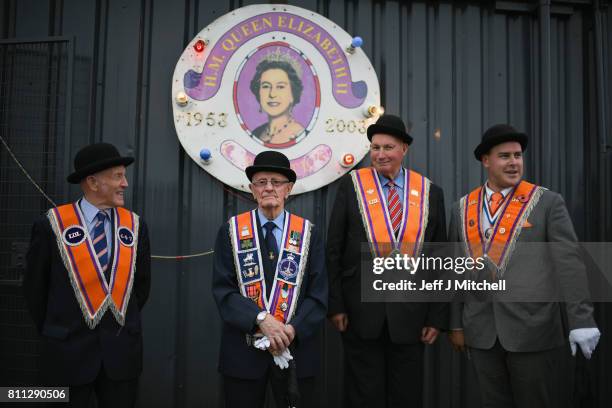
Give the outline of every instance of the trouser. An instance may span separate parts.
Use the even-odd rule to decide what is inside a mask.
[[[349,326],[348,330],[342,334],[345,360],[344,380],[345,406],[349,407],[374,408],[385,407],[390,408],[403,407],[422,408],[423,372],[423,363],[424,347],[423,343],[409,344],[394,344],[389,337],[387,325],[385,325],[379,337],[375,339],[361,339]]]
[[[497,340],[495,345],[489,350],[471,348],[470,351],[480,386],[483,408],[545,408],[552,407],[551,399],[556,363],[555,359],[558,349],[535,352],[511,352],[504,349]]]

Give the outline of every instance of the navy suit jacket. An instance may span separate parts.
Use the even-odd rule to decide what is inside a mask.
[[[243,297],[239,290],[229,233],[229,224],[225,223],[218,231],[214,253],[212,291],[223,322],[218,369],[222,374],[238,378],[255,379],[265,376],[270,364],[274,364],[270,353],[247,345],[244,335],[255,333],[257,327],[255,323],[257,314],[262,311],[251,299]],[[295,314],[290,322],[296,333],[292,354],[296,363],[298,377],[302,378],[317,375],[321,350],[320,330],[326,316],[328,292],[323,244],[315,228],[313,226],[306,268]],[[257,220],[260,243],[264,243],[262,228]],[[274,273],[264,262],[264,274]]]
[[[87,326],[77,300],[66,269],[60,255],[55,237],[48,219],[45,215],[34,223],[27,258],[27,267],[23,285],[26,302],[37,328],[42,335],[42,343],[40,375],[41,385],[80,385],[94,382],[103,364],[107,376],[114,380],[124,380],[136,378],[142,370],[142,343],[140,311],[148,298],[150,286],[150,246],[146,224],[140,219],[136,265],[133,287],[126,314],[125,325],[120,327],[111,311],[107,309],[100,323],[92,330]]]

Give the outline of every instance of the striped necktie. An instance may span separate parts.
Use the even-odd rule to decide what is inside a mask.
[[[392,181],[387,182],[388,190],[388,195],[387,199],[389,212],[393,229],[396,237],[401,223],[402,215],[402,208],[396,188],[396,184]]]
[[[107,215],[101,210],[96,216],[96,223],[94,227],[93,234],[93,241],[94,249],[99,260],[102,270],[106,277],[106,273],[108,266],[108,249],[105,231],[105,227],[104,222],[107,218]]]

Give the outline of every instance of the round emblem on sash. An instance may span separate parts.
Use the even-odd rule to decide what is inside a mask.
[[[473,220],[469,220],[469,226],[472,227],[475,225],[475,221],[472,219]]]
[[[493,231],[493,228],[487,228],[485,232],[485,237],[486,239],[490,239],[491,236]]]
[[[281,303],[280,308],[284,313],[288,308],[288,306],[286,302],[282,302],[284,303]]]
[[[66,228],[63,233],[63,240],[66,245],[72,246],[76,246],[82,243],[86,239],[86,235],[85,230],[82,226],[78,225],[73,225]]]
[[[128,247],[132,247],[134,244],[134,234],[129,228],[125,227],[120,227],[117,231],[117,235],[119,240],[121,244]]]
[[[280,262],[279,267],[279,272],[283,278],[288,279],[294,278],[297,274],[298,270],[298,264],[294,261],[292,257],[287,257]]]
[[[499,233],[501,234],[505,234],[506,231],[505,228],[504,229],[503,227],[499,229]]]

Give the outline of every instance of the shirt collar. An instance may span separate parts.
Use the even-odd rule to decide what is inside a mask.
[[[403,167],[401,167],[399,172],[395,179],[393,180],[396,186],[403,190],[404,187],[404,171],[405,171]],[[380,181],[382,186],[386,186],[390,179],[389,179],[383,175],[377,172]]]
[[[486,193],[487,201],[490,201],[491,197],[494,192],[488,185],[488,181],[486,184],[485,182],[485,189]],[[507,197],[507,196],[513,188],[514,187],[508,187],[508,188],[501,190],[501,192],[504,198]]]
[[[83,196],[80,203],[80,207],[87,223],[88,224],[92,223],[98,212],[103,211],[110,217],[109,210],[101,210],[96,207],[92,204]]]
[[[284,222],[285,216],[286,211],[284,210],[273,220],[271,220],[267,219],[263,213],[263,212],[258,209],[257,213],[258,215],[261,226],[265,225],[267,222],[272,221],[275,225],[278,228],[282,231],[284,226]]]

